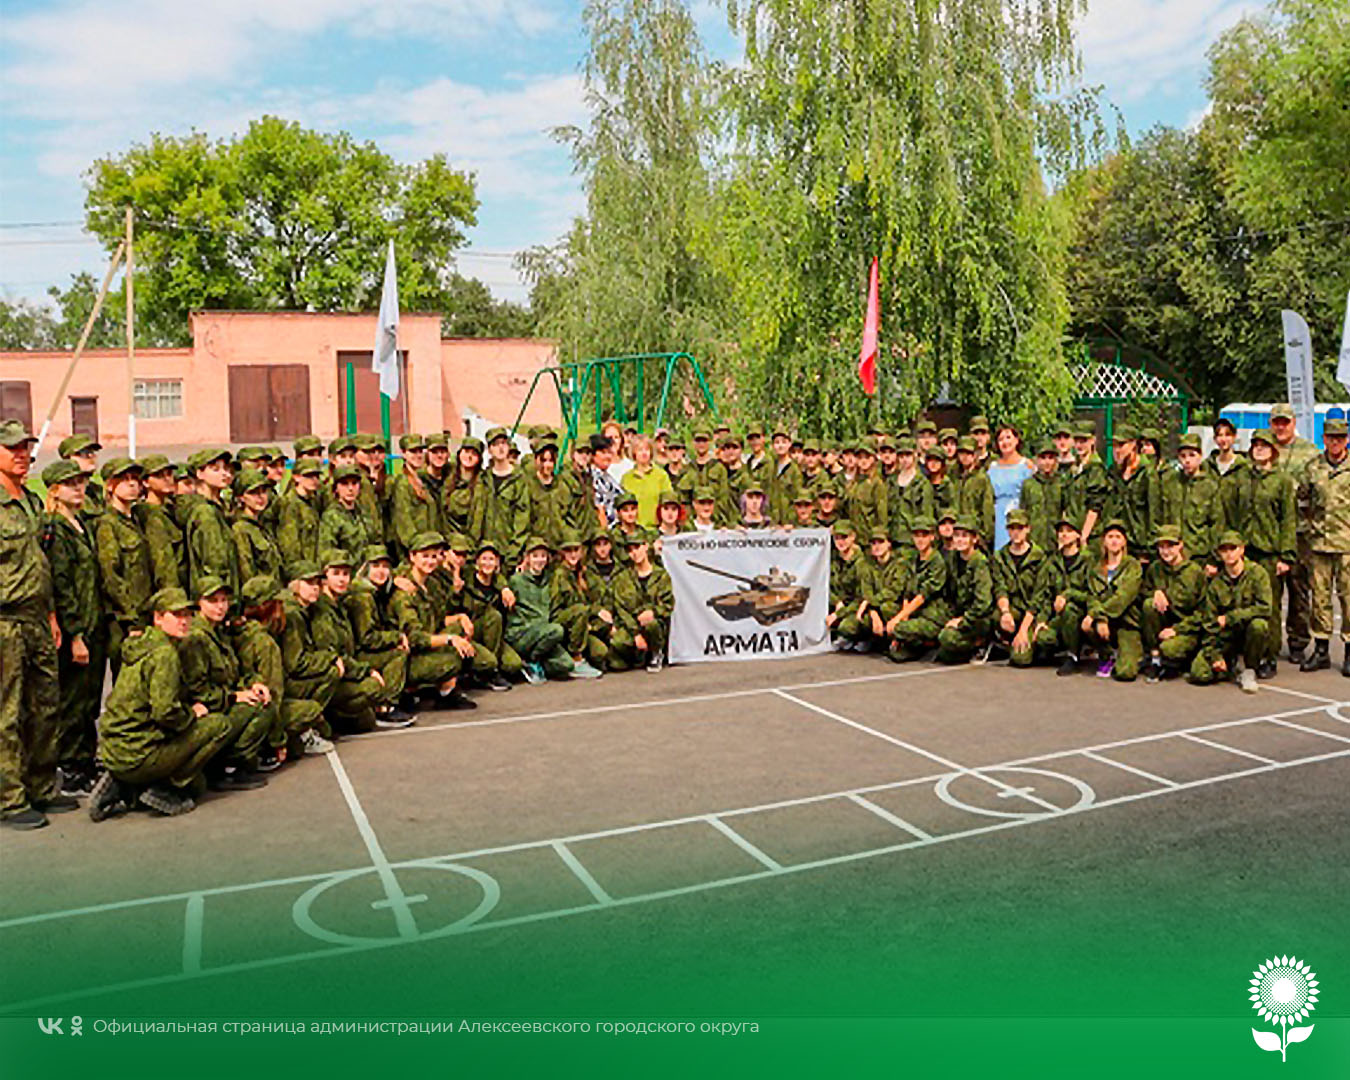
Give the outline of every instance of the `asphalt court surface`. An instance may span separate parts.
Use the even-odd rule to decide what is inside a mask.
[[[781,663],[709,664],[481,696],[475,714],[426,714],[414,728],[343,740],[334,759],[310,758],[273,776],[266,791],[210,798],[188,817],[168,821],[135,814],[94,826],[83,813],[59,816],[40,833],[0,836],[0,949],[13,956],[40,951],[49,961],[20,985],[0,987],[0,1010],[141,991],[399,947],[411,951],[520,928],[566,936],[571,918],[661,921],[719,891],[737,905],[784,887],[829,904],[831,871],[866,863],[882,874],[936,845],[1006,843],[1025,828],[1073,830],[1083,814],[1108,823],[1139,805],[1174,798],[1197,835],[1210,826],[1206,808],[1225,805],[1224,784],[1285,786],[1300,768],[1333,819],[1344,810],[1350,756],[1350,682],[1332,672],[1303,677],[1288,668],[1253,697],[1232,686],[1121,685],[1087,676],[1059,680],[1050,670],[1012,671],[1002,664],[956,668],[892,665],[878,658],[834,655]],[[122,944],[91,959],[90,940]]]

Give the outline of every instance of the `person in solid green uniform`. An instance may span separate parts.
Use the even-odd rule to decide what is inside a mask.
[[[169,587],[150,598],[153,626],[126,642],[121,669],[99,721],[99,756],[104,769],[91,792],[87,812],[97,822],[140,803],[161,815],[174,816],[191,811],[196,805],[193,795],[204,787],[203,772],[211,761],[231,741],[231,722],[223,715],[211,712],[199,701],[188,704],[178,645],[189,633],[194,609],[183,590]]]
[[[244,580],[261,575],[274,577],[279,583],[283,575],[283,556],[271,532],[262,522],[272,498],[272,482],[263,472],[247,469],[240,472],[233,483],[240,511],[231,526],[237,553],[240,578]]]
[[[1127,526],[1120,519],[1110,519],[1102,531],[1102,556],[1092,565],[1088,578],[1089,601],[1081,629],[1097,650],[1099,659],[1098,676],[1114,678],[1118,681],[1133,681],[1138,675],[1144,654],[1139,626],[1141,589],[1143,570],[1139,560],[1129,554]]]
[[[95,524],[95,540],[107,622],[108,653],[115,682],[121,662],[121,649],[125,640],[143,630],[150,622],[149,600],[155,591],[150,548],[132,511],[140,496],[142,469],[134,460],[123,457],[108,462],[107,505]]]
[[[1240,687],[1245,693],[1256,693],[1258,689],[1256,670],[1267,655],[1267,635],[1271,610],[1270,581],[1263,567],[1246,559],[1242,535],[1230,529],[1219,537],[1217,547],[1222,565],[1218,573],[1209,579],[1203,607],[1203,636],[1201,646],[1191,666],[1189,681],[1198,684],[1211,683],[1236,671]],[[1238,668],[1239,657],[1244,665]]]
[[[791,458],[792,438],[783,426],[776,426],[771,438],[771,445],[773,457],[765,469],[762,482],[766,492],[768,515],[775,523],[785,523],[791,521],[791,501],[802,484],[801,468]]]
[[[948,575],[947,564],[936,544],[936,525],[931,516],[917,516],[910,521],[910,538],[913,549],[909,559],[909,572],[901,608],[888,624],[889,633],[893,639],[890,658],[899,661],[915,660],[937,649],[939,637],[951,614],[947,596]]]
[[[1155,537],[1158,556],[1145,570],[1141,590],[1140,630],[1146,660],[1145,675],[1150,684],[1186,672],[1199,646],[1202,627],[1201,606],[1205,595],[1206,578],[1200,564],[1189,558],[1180,527],[1173,524],[1159,526]]]
[[[650,556],[651,535],[645,530],[626,536],[629,558],[627,567],[620,571],[613,584],[613,599],[615,622],[610,644],[610,667],[621,670],[644,664],[649,672],[659,672],[664,665],[671,616],[674,609],[674,592],[669,575],[665,569],[654,564]]]
[[[61,772],[61,789],[66,795],[87,794],[97,776],[95,761],[97,730],[106,666],[106,637],[98,565],[92,530],[81,514],[88,477],[73,460],[57,460],[42,471],[42,480],[48,492],[48,513],[42,541],[51,569],[57,622],[62,635],[58,654],[60,694],[57,720],[60,727],[56,756]]]
[[[979,524],[970,514],[961,514],[955,521],[953,539],[956,556],[953,573],[948,587],[952,605],[952,616],[945,624],[938,637],[938,661],[949,664],[968,662],[992,632],[994,617],[993,583],[988,558],[979,548]]]
[[[1037,659],[1043,659],[1053,652],[1055,638],[1052,632],[1036,633],[1036,620],[1040,581],[1045,558],[1043,550],[1031,540],[1029,514],[1017,507],[1008,510],[1005,518],[1010,540],[992,557],[991,566],[995,603],[995,639],[1009,649],[1011,665],[1017,667],[1029,666]]]
[[[137,460],[143,471],[143,498],[134,508],[134,514],[149,546],[155,590],[181,586],[186,577],[187,561],[184,533],[175,516],[176,485],[174,465],[162,454],[149,454]]]

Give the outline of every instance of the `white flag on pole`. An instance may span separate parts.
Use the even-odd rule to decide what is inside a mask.
[[[380,378],[380,393],[392,400],[398,397],[400,389],[400,379],[397,334],[399,322],[399,307],[394,245],[392,238],[389,243],[372,363],[372,369]]]
[[[1337,380],[1350,391],[1350,294],[1348,292],[1342,338],[1337,369]]]
[[[1314,431],[1315,391],[1313,373],[1313,357],[1310,331],[1302,315],[1285,309],[1282,313],[1282,324],[1285,347],[1287,390],[1289,402],[1295,413],[1298,427],[1308,437]]]

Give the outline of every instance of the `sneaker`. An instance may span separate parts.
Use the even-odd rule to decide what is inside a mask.
[[[47,814],[62,813],[77,810],[80,806],[79,802],[74,796],[58,793],[45,800],[34,800],[33,805],[35,809]]]
[[[648,672],[655,673],[660,672],[664,666],[664,660],[663,655],[658,652],[649,657],[646,667]]]
[[[1277,661],[1268,659],[1260,663],[1256,670],[1257,679],[1266,680],[1275,677],[1278,670]]]
[[[467,696],[457,687],[448,694],[441,696],[439,704],[441,708],[449,710],[472,710],[478,707],[477,703]]]
[[[31,807],[27,807],[22,810],[10,812],[0,817],[0,823],[9,828],[17,830],[30,830],[42,828],[48,825],[48,819],[43,813]]]
[[[396,709],[377,714],[375,721],[376,727],[380,729],[400,729],[410,727],[415,721],[415,717],[402,710]]]
[[[574,661],[571,677],[579,679],[595,679],[603,676],[604,673],[584,660]]]
[[[1068,655],[1061,663],[1056,671],[1056,676],[1071,676],[1077,674],[1079,669],[1078,664],[1078,658],[1073,655]]]
[[[116,780],[110,772],[103,771],[92,786],[88,806],[89,815],[92,821],[99,822],[117,813],[127,810],[126,793],[120,782]]]
[[[1145,681],[1148,685],[1157,684],[1161,679],[1161,663],[1154,657],[1144,668]]]
[[[258,773],[268,773],[273,772],[281,768],[284,762],[274,749],[268,747],[259,757],[256,769]]]
[[[496,692],[504,692],[509,691],[512,687],[512,683],[499,672],[495,672],[487,678],[484,685],[491,691]]]
[[[1256,693],[1258,689],[1257,675],[1256,671],[1250,668],[1244,668],[1240,673],[1238,679],[1240,689],[1245,693],[1252,694]]]
[[[307,729],[301,734],[300,739],[303,754],[307,756],[323,755],[332,752],[335,748],[333,743],[312,729]]]
[[[155,785],[141,792],[139,798],[139,802],[154,811],[165,816],[177,816],[192,811],[196,805],[190,797],[165,785]]]
[[[526,681],[532,685],[538,685],[544,683],[547,678],[543,670],[541,665],[533,662],[525,662],[523,669],[523,673]]]
[[[1111,678],[1114,668],[1114,658],[1107,658],[1099,663],[1096,673],[1096,676],[1100,678]]]
[[[62,794],[74,796],[86,796],[91,792],[96,776],[92,770],[76,765],[64,765],[60,767],[59,789]]]
[[[213,778],[208,778],[208,785],[212,790],[221,791],[253,790],[267,786],[267,780],[246,767],[226,767],[223,773]]]

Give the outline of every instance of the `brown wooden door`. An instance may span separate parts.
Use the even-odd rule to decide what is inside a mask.
[[[377,434],[382,432],[381,402],[378,377],[371,369],[372,351],[338,351],[337,356],[339,391],[339,431],[348,431],[348,393],[347,384],[349,364],[352,370],[355,391],[356,421],[353,430]],[[390,403],[390,432],[393,437],[406,433],[406,393],[401,390],[399,397]],[[399,353],[401,388],[407,388],[407,358],[405,350]]]
[[[229,404],[231,441],[249,443],[267,442],[309,433],[311,429],[309,386],[309,368],[305,365],[230,365],[229,370]]]
[[[23,423],[26,429],[32,432],[32,416],[30,384],[26,381],[2,381],[0,385],[0,421],[17,419]]]
[[[90,436],[96,443],[99,439],[98,410],[98,397],[70,397],[72,424],[71,428],[72,434],[81,434]]]

